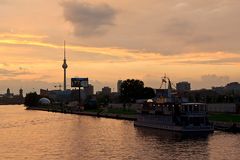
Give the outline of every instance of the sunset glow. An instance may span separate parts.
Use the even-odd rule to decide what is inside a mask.
[[[182,3],[176,3],[172,7],[170,2],[160,1],[152,10],[152,12],[140,12],[141,8],[151,7],[154,0],[139,2],[135,0],[139,6],[135,7],[126,1],[120,2],[100,0],[89,3],[86,1],[53,1],[44,9],[45,4],[41,0],[31,1],[24,0],[20,2],[7,1],[0,1],[0,12],[3,16],[4,24],[0,26],[0,53],[1,57],[0,66],[0,81],[5,82],[7,80],[14,90],[24,86],[30,90],[37,87],[39,83],[44,83],[44,88],[52,88],[54,84],[62,83],[62,70],[61,66],[63,57],[63,40],[67,41],[68,78],[75,77],[89,77],[95,88],[97,90],[107,84],[116,89],[116,81],[119,79],[136,78],[144,80],[147,85],[153,87],[159,87],[160,83],[160,78],[166,73],[172,78],[174,82],[185,80],[192,82],[193,88],[208,88],[212,86],[214,81],[216,85],[223,85],[230,81],[240,81],[240,72],[238,68],[240,65],[240,56],[237,44],[239,37],[238,29],[228,30],[227,26],[235,22],[228,20],[217,21],[220,15],[231,16],[235,10],[234,4],[239,2],[234,0],[228,3],[220,3],[206,6],[202,3],[195,4],[189,1]],[[207,26],[199,26],[191,30],[189,27],[194,25],[198,22],[189,14],[194,14],[200,16],[199,21],[205,21],[200,17],[204,14],[210,17],[205,20]],[[74,15],[75,11],[73,5],[87,11],[90,7],[95,8],[95,12],[90,14],[103,15],[103,17],[92,17],[86,13],[79,11],[78,15]],[[210,21],[213,18],[217,19],[215,23],[221,25],[224,33],[220,33]],[[186,19],[180,21],[174,13],[178,13],[180,9]],[[200,38],[199,33],[203,35],[206,28],[210,30],[211,35],[206,35]],[[149,18],[154,15],[159,15],[159,21],[154,21]],[[209,83],[205,82],[201,77],[204,76],[209,76]],[[1,84],[0,91],[2,92],[6,90],[5,86]],[[88,17],[88,21],[81,20],[84,16]],[[140,15],[142,21],[147,20],[144,24],[139,21]],[[29,81],[35,82],[29,86]],[[19,85],[13,83],[20,81]],[[32,7],[28,9],[27,4]],[[35,8],[44,8],[41,10]],[[18,7],[17,11],[14,7]],[[19,14],[23,16],[16,16]]]

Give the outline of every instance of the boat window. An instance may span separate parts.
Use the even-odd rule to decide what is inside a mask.
[[[189,111],[192,111],[192,105],[189,106]]]
[[[196,105],[194,105],[194,110],[195,112],[198,111],[198,106]]]
[[[186,113],[188,110],[188,108],[185,104],[184,109]]]

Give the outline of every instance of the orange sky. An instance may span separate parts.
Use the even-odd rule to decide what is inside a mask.
[[[208,88],[214,85],[223,85],[231,81],[240,81],[239,73],[240,59],[239,48],[236,42],[240,36],[238,30],[240,24],[238,19],[233,19],[232,15],[238,12],[235,8],[237,1],[233,0],[232,3],[221,0],[214,4],[196,3],[187,0],[181,3],[176,0],[169,2],[162,0],[141,1],[132,5],[136,0],[129,2],[124,0],[120,2],[102,0],[89,2],[84,0],[72,1],[65,1],[53,0],[47,3],[37,0],[33,1],[27,0],[5,0],[0,2],[0,13],[2,21],[0,28],[0,92],[4,92],[8,86],[15,91],[22,86],[26,91],[37,90],[42,87],[53,89],[55,84],[62,83],[63,71],[61,67],[63,56],[63,41],[67,40],[68,77],[88,77],[97,90],[104,86],[108,85],[116,89],[116,83],[117,79],[137,78],[143,80],[147,86],[160,87],[161,78],[165,73],[175,82],[187,80],[191,82],[193,88]],[[232,19],[219,21],[220,16],[231,17]],[[229,30],[228,26],[234,24],[236,25]],[[198,22],[193,15],[198,16]]]

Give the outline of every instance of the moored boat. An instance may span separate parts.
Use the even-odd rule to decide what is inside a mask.
[[[214,131],[214,129],[213,125],[209,123],[207,114],[206,105],[207,104],[201,103],[160,103],[162,104],[154,103],[150,103],[148,102],[144,104],[142,109],[138,116],[136,121],[134,123],[135,126],[149,127],[151,128],[162,129],[172,131],[188,133],[190,132],[199,133],[210,133]]]
[[[164,76],[161,82],[168,83],[168,88],[162,91],[166,92],[160,96],[162,97],[157,97],[153,100],[146,101],[139,112],[137,119],[134,123],[135,126],[147,127],[166,130],[178,132],[189,133],[193,132],[196,133],[210,133],[214,131],[213,124],[209,123],[206,104],[204,103],[184,103],[179,100],[172,91],[172,84],[169,78]]]

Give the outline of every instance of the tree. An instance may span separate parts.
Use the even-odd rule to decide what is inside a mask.
[[[149,87],[145,87],[144,90],[143,95],[144,93],[143,98],[146,99],[150,99],[155,97],[156,95],[153,89]]]
[[[121,101],[125,103],[134,102],[138,99],[149,99],[155,97],[155,93],[153,89],[149,87],[145,87],[144,89],[144,82],[140,80],[130,79],[126,79],[128,80],[123,81],[121,85],[120,96]]]
[[[38,103],[41,97],[42,96],[37,95],[37,94],[35,91],[34,93],[30,93],[26,94],[25,101],[24,100],[24,105],[28,107],[34,107],[38,106]]]
[[[121,101],[126,103],[131,102],[135,102],[137,98],[138,99],[139,99],[143,98],[144,92],[144,85],[143,81],[139,80],[132,79],[128,79],[124,81],[123,81],[121,85],[121,93],[120,95]]]

